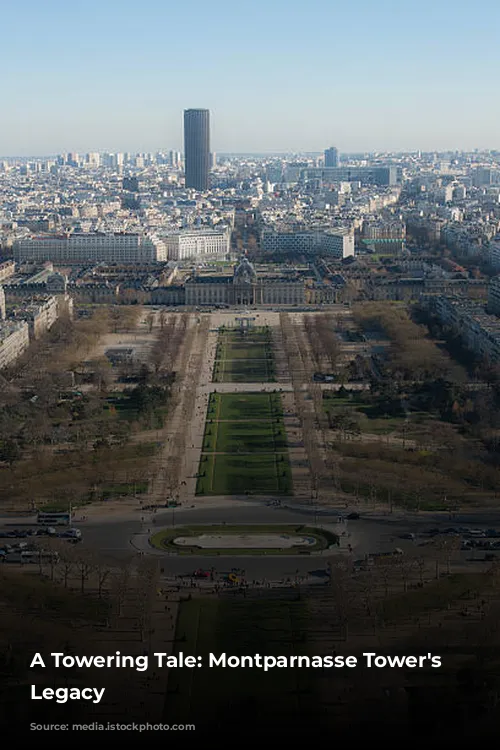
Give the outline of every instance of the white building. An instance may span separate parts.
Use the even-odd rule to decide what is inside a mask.
[[[1,321],[5,320],[6,316],[6,301],[5,294],[4,290],[2,286],[0,286],[0,321]]]
[[[19,240],[13,243],[13,252],[16,260],[39,262],[49,260],[55,263],[97,263],[102,261],[132,263],[162,262],[166,260],[166,250],[165,243],[157,237],[153,235],[134,233],[97,233],[46,234]]]
[[[86,159],[86,163],[87,163],[89,167],[98,168],[100,165],[101,160],[100,159],[100,154],[97,152],[91,152],[87,154]]]
[[[13,363],[26,350],[29,345],[29,327],[27,322],[10,322],[0,323],[0,370]]]
[[[323,239],[323,250],[325,254],[333,256],[337,258],[342,259],[353,256],[355,252],[354,235],[346,231],[341,231],[337,232],[334,231],[330,232],[325,232]]]
[[[221,231],[213,230],[185,231],[181,231],[165,236],[163,239],[166,249],[168,260],[177,260],[181,261],[190,258],[202,258],[206,256],[222,256],[227,255],[230,251],[230,234],[228,230]]]
[[[262,231],[261,246],[264,251],[273,252],[307,253],[320,252],[341,259],[354,255],[354,235],[347,230],[307,231],[276,231],[267,228]]]
[[[169,162],[170,166],[176,169],[177,169],[181,168],[182,160],[181,153],[175,150],[171,150],[169,153]]]

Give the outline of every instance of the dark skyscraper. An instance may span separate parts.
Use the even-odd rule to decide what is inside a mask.
[[[209,190],[210,152],[210,138],[209,109],[189,109],[184,111],[184,143],[185,165],[185,186],[201,191]]]
[[[331,147],[325,150],[324,155],[324,167],[338,167],[338,151],[335,147]]]

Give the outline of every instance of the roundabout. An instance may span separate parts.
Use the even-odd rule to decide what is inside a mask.
[[[178,555],[194,554],[201,555],[240,555],[285,554],[289,555],[318,553],[338,544],[338,535],[322,528],[291,525],[287,526],[221,526],[196,526],[164,529],[151,537],[149,542],[152,547]]]

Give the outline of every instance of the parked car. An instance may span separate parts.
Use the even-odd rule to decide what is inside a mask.
[[[61,538],[65,538],[80,539],[82,535],[80,529],[72,528],[58,534],[57,536]]]
[[[193,572],[193,577],[196,578],[209,578],[211,574],[210,575],[210,571],[201,569],[198,569]]]

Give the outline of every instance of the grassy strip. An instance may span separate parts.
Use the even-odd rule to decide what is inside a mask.
[[[244,494],[248,495],[271,494],[288,495],[292,494],[292,485],[291,470],[287,453],[257,453],[253,454],[204,454],[201,458],[196,494],[201,495],[225,495]],[[213,481],[209,484],[206,479],[213,476]]]
[[[232,601],[197,598],[181,603],[177,631],[177,652],[201,655],[204,662],[204,668],[190,670],[180,669],[172,670],[169,682],[166,721],[194,721],[209,728],[248,722],[249,709],[262,725],[284,720],[283,726],[290,726],[290,711],[300,709],[303,701],[315,700],[310,670],[298,669],[276,669],[266,673],[258,669],[226,669],[222,671],[206,668],[209,653],[243,655],[259,653],[273,655],[307,654],[307,644],[304,637],[307,620],[307,604],[303,601],[274,601],[249,599]]]
[[[281,398],[278,393],[249,393],[223,394],[214,393],[210,395],[196,491],[197,495],[254,494],[281,494],[288,495],[292,493],[292,478],[287,449],[287,440],[284,426]]]

